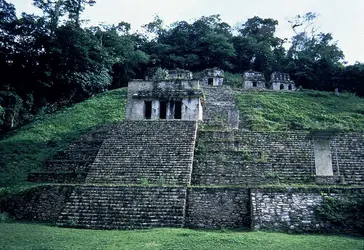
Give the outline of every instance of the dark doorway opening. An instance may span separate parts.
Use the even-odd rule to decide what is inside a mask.
[[[257,82],[255,81],[253,81],[253,87],[257,87]]]
[[[212,86],[214,82],[214,79],[212,78],[208,78],[208,85],[211,85]]]
[[[166,119],[167,115],[167,102],[165,101],[160,101],[160,119]]]
[[[152,111],[152,102],[150,101],[145,101],[144,104],[145,104],[144,107],[144,113],[145,119],[151,119]]]
[[[284,90],[284,85],[282,83],[280,86],[280,90]]]
[[[288,88],[288,90],[292,90],[292,85],[289,85]]]
[[[176,101],[175,103],[174,118],[175,119],[181,119],[182,117],[182,102],[180,101]]]

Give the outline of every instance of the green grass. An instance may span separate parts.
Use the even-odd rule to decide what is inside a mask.
[[[147,230],[119,231],[83,230],[51,227],[46,225],[1,223],[0,226],[0,249],[74,249],[162,249],[252,249],[256,250],[261,249],[278,249],[313,250],[311,249],[330,250],[346,250],[355,249],[362,250],[364,246],[364,240],[359,238],[340,236],[306,235],[291,235],[279,233],[259,232],[210,231],[168,228]]]
[[[284,131],[288,129],[320,130],[359,131],[364,131],[364,99],[348,93],[342,93],[338,96],[330,92],[306,91],[288,92],[275,92],[271,91],[257,92],[249,92],[238,94],[237,97],[238,108],[245,119],[248,127],[255,131]]]
[[[67,146],[69,142],[75,139],[87,131],[95,127],[120,121],[124,119],[125,115],[126,93],[126,89],[120,89],[100,94],[83,102],[55,113],[39,117],[31,123],[14,132],[6,138],[0,141],[0,186],[16,185],[25,181],[29,172],[41,170],[43,166],[44,161],[57,151]]]

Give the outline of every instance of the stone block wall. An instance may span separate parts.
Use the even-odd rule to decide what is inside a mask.
[[[332,227],[328,222],[323,221],[317,217],[315,210],[323,203],[323,195],[356,199],[364,199],[364,188],[352,188],[350,189],[340,188],[259,188],[257,189],[251,189],[251,212],[252,228],[257,230],[262,229],[266,229],[279,231],[308,232],[320,231],[324,230],[326,231]],[[345,229],[341,227],[340,231],[345,231]]]
[[[199,131],[198,136],[198,146],[196,151],[192,177],[192,181],[193,185],[254,185],[274,183],[305,183],[313,181],[314,161],[313,152],[311,141],[306,140],[306,134],[298,132],[271,133],[263,132],[247,132],[237,131],[225,132]]]
[[[193,185],[230,185],[284,183],[290,184],[301,183],[315,183],[316,176],[314,148],[312,139],[307,132],[302,131],[282,132],[255,132],[233,131],[221,132],[211,131],[198,131],[198,145],[195,156],[192,180]],[[333,179],[334,183],[343,182],[350,185],[364,185],[364,135],[357,133],[344,133],[332,138],[330,144],[332,157]]]
[[[248,228],[250,225],[249,191],[248,189],[240,188],[189,188],[188,191],[187,207],[186,212],[186,226],[193,228]]]
[[[332,163],[335,177],[339,174],[342,176],[342,181],[347,184],[352,185],[364,185],[364,133],[342,133],[337,136],[336,140],[332,139],[330,144],[332,153]]]
[[[291,83],[285,83],[279,82],[273,81],[275,82],[271,82],[269,89],[279,91],[279,90],[294,91],[296,90],[295,84],[293,82]]]
[[[230,128],[233,129],[237,129],[239,126],[239,112],[235,103],[235,99],[233,90],[230,87],[227,86],[223,87],[202,87],[206,97],[205,102],[203,117],[203,125],[205,128],[222,129]]]
[[[207,69],[200,73],[202,74],[201,81],[201,85],[206,86],[222,86],[224,81],[224,71],[218,68],[214,68],[210,69]]]
[[[328,231],[335,229],[334,225],[317,216],[316,209],[322,204],[324,196],[341,197],[351,200],[364,199],[364,188],[281,187],[250,188],[226,187],[188,187],[125,186],[90,185],[54,185],[32,188],[15,196],[0,197],[0,213],[8,213],[13,219],[28,221],[57,222],[58,226],[101,229],[125,229],[159,227],[217,228],[251,228],[256,230],[264,229],[287,232],[307,232]],[[351,232],[352,228],[336,228],[340,232]]]
[[[67,202],[65,209],[63,209],[56,224],[60,226],[105,229],[126,229],[139,228],[162,227],[180,227],[184,226],[186,193],[186,188],[182,187],[151,187],[93,186],[78,186],[74,191]]]
[[[32,188],[22,192],[16,196],[0,197],[0,213],[8,213],[11,218],[22,221],[56,222],[58,219],[59,215],[65,206],[68,199],[73,191],[74,187],[72,186],[56,186],[44,186]]]

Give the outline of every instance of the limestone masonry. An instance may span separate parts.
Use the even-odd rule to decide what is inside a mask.
[[[58,226],[104,229],[123,229],[156,227],[231,228],[271,229],[289,231],[318,231],[334,226],[314,215],[317,207],[321,206],[324,196],[345,197],[352,199],[364,199],[364,133],[339,133],[331,131],[315,131],[252,132],[245,125],[236,105],[234,96],[236,92],[244,92],[250,89],[270,89],[276,91],[294,91],[296,87],[288,74],[275,72],[268,82],[261,72],[245,71],[240,91],[224,85],[224,71],[214,68],[195,74],[185,70],[159,71],[160,76],[151,76],[144,80],[134,80],[129,83],[127,96],[126,121],[98,128],[86,134],[47,161],[43,173],[30,173],[29,181],[63,184],[32,189],[18,197],[0,202],[0,212],[5,211],[18,219],[31,219],[43,221],[56,221]],[[292,184],[315,185],[315,187],[288,187]],[[266,187],[267,184],[285,184],[285,187]],[[337,185],[332,189],[316,185]]]

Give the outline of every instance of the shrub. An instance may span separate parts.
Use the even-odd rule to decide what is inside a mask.
[[[316,209],[316,214],[321,220],[331,223],[333,231],[339,231],[345,230],[358,232],[364,236],[364,199],[353,200],[349,198],[343,197],[339,197],[323,196],[323,204]]]

